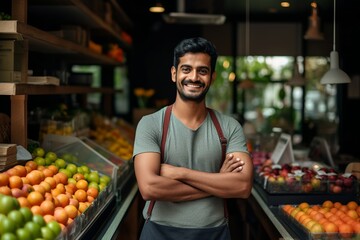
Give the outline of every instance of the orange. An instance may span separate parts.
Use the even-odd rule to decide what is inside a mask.
[[[47,214],[43,216],[44,219],[46,223],[50,223],[48,222],[55,220],[56,221],[54,216],[52,215]]]
[[[353,219],[355,219],[355,220],[359,218],[357,217],[359,217],[357,212],[356,211],[356,210],[351,209],[347,211],[347,215]]]
[[[33,185],[33,188],[35,191],[41,193],[44,197],[45,192],[46,192],[45,188],[41,185],[39,184],[35,184],[37,185]]]
[[[356,210],[358,206],[357,202],[355,201],[351,201],[347,203],[347,205],[348,209],[352,210]]]
[[[35,191],[28,193],[27,199],[31,206],[37,205],[37,207],[38,205],[39,207],[42,202],[43,200],[44,202],[44,196],[39,192]]]
[[[302,210],[304,210],[310,207],[309,203],[305,202],[301,202],[303,203],[300,203],[298,207]]]
[[[13,167],[9,169],[5,172],[10,176],[19,176],[19,171],[15,168]]]
[[[79,202],[79,208],[78,209],[80,213],[84,213],[88,207],[88,205],[84,202]]]
[[[310,232],[314,234],[323,233],[323,231],[324,231],[322,226],[318,223],[314,223],[316,224],[313,224],[309,230],[310,230]]]
[[[352,226],[355,233],[359,235],[360,233],[360,222],[357,222],[352,225]]]
[[[325,232],[328,233],[337,233],[338,231],[339,230],[337,225],[331,222],[328,222],[324,224],[323,227]]]
[[[31,207],[31,211],[33,214],[34,215],[41,215],[42,217],[43,213],[43,212],[40,206],[36,205],[35,205]]]
[[[56,187],[57,190],[58,188],[61,193],[65,193],[66,192],[65,185],[62,183],[58,183]]]
[[[25,177],[27,175],[27,171],[25,167],[26,166],[19,165],[15,165],[17,166],[12,167],[18,171],[18,176],[23,177]]]
[[[68,205],[64,207],[64,209],[66,212],[69,218],[74,219],[76,216],[77,218],[78,213],[78,209],[73,205]]]
[[[325,208],[329,208],[329,209],[333,207],[333,202],[329,200],[327,200],[323,202],[322,207]]]
[[[344,238],[348,238],[352,237],[353,233],[353,230],[351,225],[347,224],[341,224],[339,227],[339,234]]]
[[[98,196],[99,192],[100,191],[96,188],[90,187],[89,189],[88,187],[87,194],[87,195],[92,197],[95,198]],[[305,214],[304,212],[301,213]]]
[[[78,200],[74,198],[70,198],[69,201],[69,205],[73,205],[74,206],[78,209],[79,207],[79,201]]]
[[[314,224],[317,224],[317,222],[313,220],[309,221],[308,221],[305,226],[308,230],[312,230],[311,229]]]
[[[87,191],[88,187],[88,182],[84,179],[80,179],[80,180],[76,182],[76,188],[78,189],[82,189],[86,191]]]
[[[349,210],[347,206],[348,205],[344,205],[340,206],[339,210],[340,210],[345,213]]]
[[[51,189],[51,193],[53,197],[54,198],[58,196],[60,193],[61,195],[61,191],[57,188],[53,188],[55,189]]]
[[[323,214],[319,212],[313,216],[312,217],[313,220],[318,221],[321,219],[325,218],[324,214]]]
[[[52,177],[54,174],[52,170],[48,168],[44,168],[42,171],[46,179],[46,177]]]
[[[339,202],[334,202],[333,206],[338,209],[343,205]]]
[[[65,207],[65,206],[69,205],[69,198],[66,194],[62,193],[57,196],[56,197],[59,201],[59,203],[61,207]]]
[[[31,206],[26,197],[21,197],[17,198],[17,199],[20,205],[20,207],[26,207],[30,208]]]
[[[54,165],[49,165],[47,168],[51,170],[52,170],[53,174],[54,175],[58,173],[58,167]]]
[[[51,192],[51,187],[50,183],[46,182],[47,181],[42,181],[39,185],[43,187],[45,190],[45,192]]]
[[[67,183],[69,184],[65,185],[65,191],[66,193],[70,193],[71,195],[75,193],[74,192],[78,189],[76,189],[76,185],[73,183]]]
[[[21,189],[23,186],[23,182],[20,176],[12,175],[14,176],[10,176],[9,179],[9,187],[12,188],[17,188]]]
[[[68,217],[69,218],[67,213],[64,209],[64,208],[59,207],[55,209],[54,213],[54,217],[56,221],[65,225],[66,226],[68,221]]]
[[[63,172],[59,172],[53,176],[57,182],[58,183],[67,184],[68,180],[68,176],[64,173]]]
[[[55,206],[54,202],[50,200],[44,200],[40,205],[41,208],[43,212],[43,215],[52,215],[54,214]]]
[[[37,163],[35,161],[31,160],[27,162],[26,162],[25,166],[29,167],[32,171],[33,170],[37,169]]]
[[[40,183],[40,182],[44,180],[44,178],[45,178],[43,173],[39,170],[33,170],[27,174],[26,177],[29,181],[31,185],[35,185]]]
[[[57,188],[56,187],[57,183],[55,179],[52,177],[46,177],[44,180],[44,181],[49,183],[51,187],[51,189]]]
[[[87,196],[87,201],[88,203],[92,203],[95,199],[95,198],[91,196]]]
[[[82,189],[78,189],[74,194],[75,198],[80,202],[86,202],[87,200],[87,193]]]
[[[1,186],[0,189],[0,194],[11,196],[12,196],[12,194],[11,189],[7,186]]]

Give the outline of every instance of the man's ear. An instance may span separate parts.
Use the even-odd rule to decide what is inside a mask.
[[[176,82],[176,69],[173,65],[171,68],[171,77],[173,82]]]

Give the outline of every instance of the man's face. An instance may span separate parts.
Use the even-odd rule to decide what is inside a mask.
[[[178,92],[180,96],[183,100],[200,102],[205,99],[206,94],[213,80],[214,74],[211,74],[211,65],[210,56],[206,54],[202,53],[187,53],[181,58],[177,69],[172,68],[172,80],[176,83]]]

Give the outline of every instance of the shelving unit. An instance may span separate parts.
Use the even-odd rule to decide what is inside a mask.
[[[107,42],[112,41],[118,43],[125,51],[130,49],[131,45],[121,35],[121,30],[116,23],[112,25],[89,8],[86,1],[78,0],[56,0],[52,1],[38,0],[12,0],[12,20],[6,23],[13,27],[9,32],[0,27],[0,36],[14,36],[18,39],[23,39],[25,48],[25,53],[22,58],[21,65],[22,78],[21,83],[0,83],[0,95],[6,95],[10,96],[11,102],[11,142],[27,147],[27,129],[28,99],[29,95],[54,95],[77,94],[100,93],[104,94],[104,107],[106,112],[110,111],[111,96],[118,91],[108,88],[96,88],[77,86],[55,86],[43,85],[43,86],[27,84],[27,75],[29,60],[29,54],[35,53],[55,54],[63,61],[68,63],[87,64],[96,64],[110,66],[118,66],[124,64],[115,60],[104,54],[93,51],[86,46],[67,40],[52,34],[41,28],[28,24],[29,20],[50,23],[59,22],[64,23],[78,24],[94,30],[98,33],[93,35]],[[131,28],[132,24],[126,14],[115,1],[108,2],[114,7],[117,16],[116,20],[127,29]],[[5,22],[0,21],[0,26]],[[36,16],[36,19],[31,17]]]

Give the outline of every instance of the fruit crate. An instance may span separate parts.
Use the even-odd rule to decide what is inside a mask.
[[[132,171],[133,167],[132,160],[124,160],[119,157],[98,144],[92,140],[88,138],[81,138],[81,140],[92,148],[102,156],[117,166],[117,171],[115,185],[116,192],[115,193],[118,200],[120,200],[121,196],[121,191],[124,184],[126,183],[129,176],[132,175]]]
[[[111,201],[115,196],[117,175],[119,167],[104,157],[88,145],[79,139],[78,141],[75,141],[52,150],[59,156],[68,162],[74,163],[78,166],[86,165],[92,170],[98,171],[100,176],[105,175],[111,177],[111,181],[107,186],[91,204],[84,213],[74,219],[74,222],[69,225],[65,228],[57,239],[77,239],[82,233],[85,228],[94,221],[95,221],[106,208]]]
[[[297,220],[296,217],[292,216],[287,212],[283,209],[284,205],[280,205],[278,210],[279,216],[286,225],[295,232],[298,237],[298,239],[309,240],[319,240],[317,239],[326,240],[343,240],[356,239],[360,239],[360,234],[353,232],[354,231],[348,232],[326,232],[323,230],[319,232],[316,229],[310,230],[311,226],[306,227]],[[291,205],[294,207],[300,206],[298,205]],[[310,208],[314,206],[315,205],[309,205]],[[319,221],[315,221],[318,222],[319,224]]]

